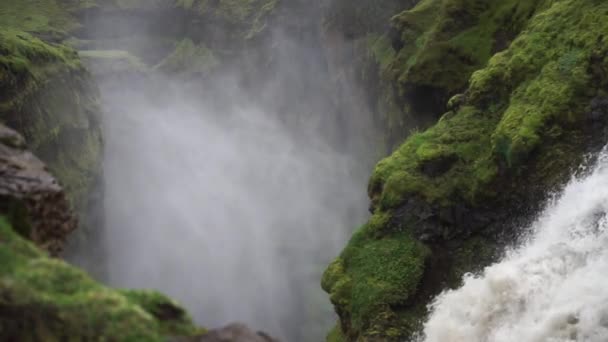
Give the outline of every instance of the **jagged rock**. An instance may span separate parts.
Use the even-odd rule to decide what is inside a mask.
[[[66,236],[76,228],[76,221],[71,214],[65,194],[55,178],[49,174],[44,163],[25,149],[25,141],[20,134],[0,124],[0,214],[8,217],[20,234],[34,242],[52,255],[57,255],[62,251]]]

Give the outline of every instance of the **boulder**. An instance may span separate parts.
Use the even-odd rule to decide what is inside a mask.
[[[77,223],[72,214],[64,192],[58,182],[47,170],[46,165],[31,153],[25,149],[25,141],[23,137],[12,129],[0,124],[0,216],[8,217],[17,232],[47,251],[55,257],[62,251],[67,235],[76,228]]]

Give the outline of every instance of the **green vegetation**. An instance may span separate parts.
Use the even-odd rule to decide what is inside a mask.
[[[413,10],[403,12],[393,18],[393,22],[400,35],[400,41],[403,46],[399,51],[392,65],[385,69],[399,84],[404,95],[414,87],[426,86],[441,91],[444,97],[453,95],[466,87],[468,79],[472,72],[483,66],[494,53],[507,47],[511,41],[526,25],[529,17],[535,12],[542,0],[522,1],[517,0],[501,1],[471,0],[422,0]]]
[[[76,51],[65,46],[46,43],[24,32],[0,29],[0,116],[0,120],[15,128],[25,136],[31,149],[46,162],[64,186],[77,212],[84,213],[87,202],[85,198],[90,192],[99,171],[99,164],[101,152],[101,136],[95,116],[99,111],[96,87],[92,83],[89,75],[82,65]]]
[[[224,27],[230,28],[233,31],[236,27],[234,38],[239,39],[251,39],[255,37],[265,29],[272,14],[280,0],[220,0],[213,6],[209,6],[205,0],[185,0],[182,2],[198,3],[199,14],[209,14],[223,22]]]
[[[185,39],[176,44],[174,51],[159,64],[155,68],[169,74],[186,75],[192,76],[201,75],[205,75],[217,67],[220,63],[212,51],[202,44],[198,45],[194,44],[191,39]]]
[[[0,26],[3,28],[10,28],[27,32],[55,40],[59,40],[67,37],[68,33],[80,27],[81,26],[73,15],[76,11],[96,5],[93,0],[4,0],[0,4]]]
[[[335,0],[326,2],[324,10],[324,23],[327,28],[344,33],[349,39],[363,37],[369,33],[381,31],[389,27],[389,19],[395,14],[405,9],[416,2],[412,0]]]
[[[331,301],[350,317],[351,330],[346,333],[353,338],[353,332],[367,325],[367,320],[372,317],[381,317],[390,315],[390,307],[407,303],[416,292],[424,270],[424,263],[430,251],[424,246],[411,237],[409,233],[401,232],[377,238],[372,237],[375,235],[369,224],[357,231],[339,258],[331,264],[323,277],[322,284],[323,288],[331,294]],[[371,336],[380,331],[383,327],[372,324],[369,328]]]
[[[608,4],[597,1],[507,1],[423,0],[415,8],[395,16],[393,22],[401,34],[402,49],[395,51],[384,41],[376,40],[371,43],[373,53],[384,74],[399,90],[405,106],[402,113],[418,110],[424,115],[427,108],[450,108],[430,129],[411,135],[392,155],[378,163],[368,185],[374,214],[366,226],[355,234],[342,254],[326,271],[323,286],[329,293],[339,315],[344,332],[351,340],[380,337],[390,340],[409,336],[424,313],[420,303],[426,299],[419,289],[434,286],[424,282],[423,274],[446,273],[440,278],[454,285],[462,274],[493,255],[493,243],[481,237],[468,237],[462,232],[470,229],[449,221],[441,223],[458,247],[454,251],[446,250],[452,260],[432,254],[410,232],[422,223],[416,213],[402,211],[406,202],[422,203],[433,211],[427,214],[434,218],[463,206],[474,209],[484,207],[499,212],[511,200],[524,199],[533,191],[525,185],[531,183],[545,191],[560,184],[580,160],[588,140],[583,138],[591,99],[606,95],[601,91],[608,66],[606,39]],[[417,95],[439,89],[441,106],[420,106],[419,99],[403,96],[420,87],[425,90]],[[448,104],[446,99],[459,93]],[[442,259],[445,265],[434,265]],[[433,241],[424,243],[433,248]]]
[[[340,328],[337,324],[329,333],[327,336],[327,342],[345,342],[346,340]]]
[[[0,29],[0,87],[3,93],[0,103],[0,110],[5,111],[9,108],[23,106],[24,100],[45,85],[49,78],[61,72],[71,72],[83,69],[75,51],[60,45],[52,45],[45,43],[41,40],[23,32],[9,29]]]
[[[84,273],[61,261],[51,259],[32,244],[15,233],[4,219],[0,218],[0,290],[1,295],[0,334],[2,339],[20,341],[108,340],[113,341],[165,341],[167,336],[190,336],[202,334],[203,330],[193,325],[191,320],[183,310],[169,299],[155,292],[141,291],[118,291],[107,288],[95,282]]]
[[[452,255],[450,255],[451,262],[448,268],[449,274],[447,278],[448,286],[455,288],[461,285],[462,281],[462,276],[467,273],[479,272],[481,270],[481,266],[486,265],[492,262],[496,256],[496,243],[479,236],[474,236],[469,238],[461,245],[453,250]]]

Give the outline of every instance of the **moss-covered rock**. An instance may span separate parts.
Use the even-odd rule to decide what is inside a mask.
[[[183,73],[194,72],[216,66],[222,57],[230,58],[246,49],[249,43],[263,36],[272,20],[279,4],[279,0],[223,0],[217,1],[195,0],[166,0],[152,1],[130,0],[116,0],[112,1],[92,0],[95,5],[88,7],[80,6],[80,11],[71,11],[83,22],[88,24],[73,32],[79,39],[75,42],[85,50],[124,50],[135,56],[149,66],[161,65],[167,71],[172,71],[178,67],[184,67]]]
[[[222,0],[211,2],[204,0],[175,0],[175,6],[190,10],[194,10],[200,15],[212,19],[229,33],[234,32],[225,38],[238,40],[245,39],[251,39],[255,37],[266,28],[269,18],[273,13],[280,0]]]
[[[445,286],[455,286],[461,274],[493,259],[497,245],[516,235],[508,223],[539,203],[548,191],[561,185],[597,141],[605,125],[608,112],[604,105],[608,50],[606,42],[608,4],[598,1],[480,1],[428,0],[394,18],[401,37],[393,41],[394,61],[383,63],[386,72],[396,72],[399,95],[432,96],[432,101],[421,106],[406,99],[410,111],[439,114],[451,107],[430,129],[411,135],[400,148],[377,165],[368,185],[373,214],[369,223],[356,233],[338,260],[328,268],[323,283],[339,313],[342,330],[349,340],[362,340],[373,337],[385,340],[401,340],[411,335],[423,317],[427,301]],[[374,286],[379,278],[389,279],[388,285]],[[448,103],[448,97],[459,94]]]
[[[394,29],[392,45],[397,51],[395,58],[387,69],[398,82],[402,95],[431,95],[437,97],[424,100],[435,103],[425,104],[432,106],[444,106],[448,97],[465,89],[470,74],[484,65],[493,54],[507,47],[511,41],[524,27],[542,1],[536,0],[523,2],[516,0],[495,2],[483,0],[423,0],[413,9],[401,13],[393,18]]]
[[[59,260],[51,259],[29,242],[14,232],[6,220],[0,218],[0,312],[0,339],[8,341],[55,341],[78,340],[141,341],[165,341],[168,336],[192,336],[201,334],[205,331],[194,325],[188,315],[175,303],[161,294],[145,291],[120,291],[107,288],[95,282],[83,272]]]
[[[57,255],[63,250],[66,238],[76,227],[76,222],[70,212],[69,204],[63,191],[55,179],[47,172],[46,167],[41,161],[25,149],[25,140],[16,132],[0,124],[0,215],[8,217],[11,221],[16,232],[33,241],[52,255]]]
[[[337,325],[328,333],[327,338],[327,342],[342,342],[346,341],[346,340],[343,334],[339,325]]]
[[[94,0],[33,0],[29,1],[11,0],[3,0],[0,4],[0,27],[5,28],[11,28],[16,30],[28,32],[46,40],[49,40],[57,42],[66,38],[72,32],[79,29],[81,25],[75,14],[85,9],[95,6]]]
[[[220,63],[214,52],[201,43],[197,45],[191,39],[184,39],[175,45],[174,51],[158,64],[155,68],[167,74],[177,77],[183,76],[192,77],[199,77],[208,75],[212,71],[217,68]]]
[[[328,29],[340,32],[350,39],[354,39],[364,37],[368,34],[374,32],[382,32],[390,26],[389,19],[395,14],[416,4],[417,0],[350,0],[335,0],[323,2],[324,24]]]
[[[63,45],[48,43],[25,32],[0,28],[0,121],[17,130],[25,136],[30,149],[46,163],[64,187],[72,206],[85,224],[93,207],[100,203],[95,188],[100,178],[102,141],[100,127],[98,121],[100,111],[97,88],[87,71],[81,63],[76,51]]]
[[[401,329],[411,329],[417,327],[417,322],[408,316],[401,316],[392,311],[393,307],[410,303],[418,289],[430,251],[426,246],[415,239],[406,232],[401,232],[388,236],[378,236],[371,222],[359,230],[353,237],[339,258],[330,265],[322,278],[322,287],[331,294],[330,299],[341,319],[340,335],[334,331],[330,336],[336,338],[343,334],[347,340],[356,340],[359,336],[359,327],[365,326],[365,336],[371,338],[403,337],[402,331],[388,326],[387,322]]]
[[[16,132],[0,124],[0,341],[54,341],[77,340],[144,341],[164,341],[169,336],[198,336],[205,332],[194,325],[186,312],[167,297],[152,291],[114,290],[98,284],[83,272],[57,259],[50,258],[48,253],[56,256],[62,248],[67,235],[75,228],[75,222],[62,188],[48,172],[44,164],[26,149],[25,140]]]

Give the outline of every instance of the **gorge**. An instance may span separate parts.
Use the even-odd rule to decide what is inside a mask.
[[[316,341],[604,341],[607,337],[601,276],[606,199],[604,195],[608,89],[608,4],[595,0],[355,0],[0,0],[0,218],[0,340],[222,341],[220,327],[238,321],[265,333],[247,332],[233,341]],[[233,325],[225,331],[248,329]]]

